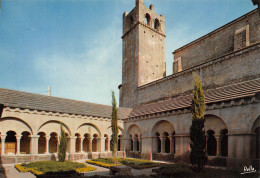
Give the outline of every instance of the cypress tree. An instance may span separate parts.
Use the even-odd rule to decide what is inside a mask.
[[[66,135],[64,130],[61,124],[61,134],[59,138],[60,140],[59,148],[58,153],[58,158],[60,162],[64,162],[66,158],[66,154],[67,142]]]
[[[116,106],[117,105],[115,95],[113,90],[112,92],[112,111],[111,120],[112,136],[112,152],[113,158],[116,158],[117,156],[118,137],[118,110]]]
[[[206,139],[204,127],[205,119],[204,120],[205,103],[205,99],[200,78],[198,75],[194,74],[194,79],[195,83],[193,93],[194,94],[191,105],[192,119],[192,124],[190,128],[190,138],[191,142],[190,146],[191,146],[190,160],[193,167],[197,172],[201,171],[205,165],[207,160],[206,152],[205,148],[206,144]]]

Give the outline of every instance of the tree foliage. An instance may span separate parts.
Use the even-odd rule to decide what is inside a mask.
[[[60,140],[59,148],[58,153],[58,158],[60,162],[64,162],[66,158],[66,154],[67,142],[66,134],[61,124],[61,134],[59,138]]]
[[[193,97],[191,106],[192,112],[192,124],[190,128],[190,135],[191,145],[190,143],[191,148],[190,159],[191,163],[196,171],[201,171],[205,165],[207,160],[206,152],[205,148],[206,144],[206,139],[204,127],[205,120],[204,118],[205,104],[205,100],[204,93],[202,87],[201,81],[199,76],[195,74],[194,79],[195,83],[193,92],[194,96]]]
[[[112,148],[113,158],[116,158],[117,153],[118,139],[118,110],[116,106],[117,105],[115,95],[113,90],[112,92],[112,111],[111,120],[112,136]]]

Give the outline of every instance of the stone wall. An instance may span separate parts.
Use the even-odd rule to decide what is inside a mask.
[[[260,41],[260,18],[257,10],[254,10],[243,16],[225,25],[202,37],[174,51],[174,60],[181,58],[182,69],[184,70],[205,62],[232,52],[238,49]]]
[[[192,73],[194,72],[200,75],[201,79],[203,83],[203,87],[206,88],[211,86],[215,86],[228,84],[234,80],[242,80],[247,78],[259,76],[260,60],[260,43],[258,43],[216,59],[212,61],[175,74],[171,75],[138,88],[138,104],[149,102],[160,99],[162,98],[180,94],[189,91],[193,90],[193,77]]]

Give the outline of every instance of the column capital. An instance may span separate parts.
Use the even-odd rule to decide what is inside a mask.
[[[0,135],[2,141],[4,138],[4,141],[7,135]]]
[[[29,135],[30,138],[37,138],[37,139],[41,136],[37,135]]]
[[[78,137],[71,136],[67,138],[71,139],[76,139]],[[80,138],[81,138],[81,137],[80,136]]]
[[[16,135],[16,139],[21,139],[22,135]]]

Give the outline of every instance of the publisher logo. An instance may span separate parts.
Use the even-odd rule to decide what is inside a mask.
[[[244,172],[240,174],[245,174],[252,173],[256,172],[256,170],[252,165],[248,166],[250,167],[244,166]]]

